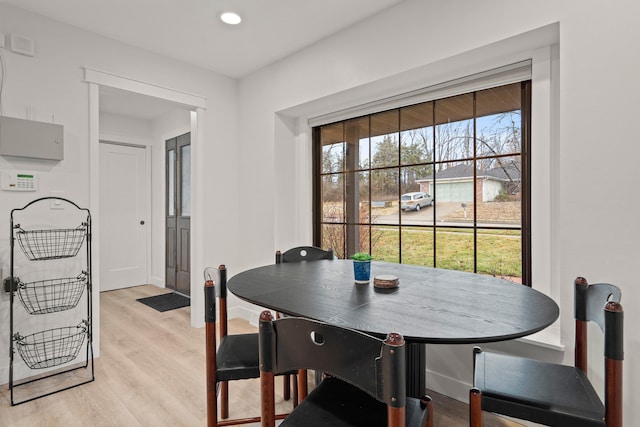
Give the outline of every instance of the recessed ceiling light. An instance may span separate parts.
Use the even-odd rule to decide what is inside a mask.
[[[220,14],[220,18],[224,23],[232,25],[236,25],[240,23],[242,19],[237,13],[233,12],[223,12]]]

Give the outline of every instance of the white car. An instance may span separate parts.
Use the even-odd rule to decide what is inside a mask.
[[[429,206],[433,206],[433,198],[429,194],[422,192],[413,192],[409,193],[406,193],[401,196],[401,210],[412,210],[419,211],[422,207]]]

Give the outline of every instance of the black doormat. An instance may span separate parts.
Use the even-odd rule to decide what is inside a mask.
[[[189,298],[173,292],[165,294],[137,299],[140,302],[158,311],[163,312],[179,308],[185,307],[190,305],[190,300]]]

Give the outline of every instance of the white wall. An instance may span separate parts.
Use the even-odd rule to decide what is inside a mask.
[[[15,54],[6,49],[1,49],[6,71],[2,102],[4,115],[25,118],[28,109],[33,120],[49,121],[53,115],[56,123],[64,124],[65,158],[60,162],[0,157],[0,170],[29,170],[39,172],[41,177],[40,190],[34,193],[11,193],[0,190],[0,221],[8,226],[11,208],[22,206],[36,198],[49,195],[51,191],[64,191],[67,198],[86,208],[97,195],[90,193],[90,180],[95,171],[90,170],[89,87],[84,80],[83,67],[89,67],[140,81],[197,95],[207,99],[207,108],[203,115],[202,158],[206,158],[209,164],[200,184],[211,197],[198,203],[196,210],[207,214],[203,235],[212,236],[201,256],[214,265],[236,257],[235,218],[236,192],[232,186],[239,174],[237,163],[237,83],[231,79],[77,29],[0,3],[0,33],[16,33],[35,39],[37,56],[29,57]],[[142,125],[131,123],[121,127],[124,137],[137,138],[143,133],[156,140],[172,130],[171,125],[180,129],[191,122],[189,116],[180,124],[170,120],[163,124]],[[0,325],[8,331],[0,334],[0,349],[8,349],[9,297],[3,290],[0,294]],[[1,232],[0,237],[0,266],[7,271],[9,266],[9,233]],[[99,293],[94,291],[94,344],[99,354],[100,329]],[[0,352],[0,384],[8,381],[8,350]],[[126,120],[105,117],[105,131],[114,132],[115,123],[123,124]],[[99,290],[98,273],[93,271],[94,290]],[[92,212],[95,233],[99,220],[98,212]],[[163,276],[160,268],[154,265],[152,277]],[[94,234],[93,249],[98,249],[99,241]],[[194,271],[202,271],[203,265],[194,265]],[[154,260],[158,261],[154,244]],[[154,230],[158,219],[154,216]],[[96,259],[93,267],[99,267]]]
[[[536,136],[546,147],[534,168],[548,190],[545,210],[535,212],[534,242],[548,242],[547,254],[538,254],[538,264],[543,270],[537,284],[545,286],[562,307],[558,333],[567,349],[563,352],[527,344],[510,343],[497,346],[515,352],[531,351],[542,358],[573,363],[573,278],[582,274],[592,282],[607,281],[621,285],[628,328],[639,321],[635,263],[640,255],[635,213],[640,206],[633,177],[640,148],[634,141],[639,86],[634,75],[639,67],[640,28],[635,22],[640,6],[632,1],[600,2],[594,1],[538,2],[534,5],[498,0],[478,2],[429,2],[409,0],[385,12],[249,76],[240,82],[240,116],[247,125],[240,130],[242,180],[240,191],[252,193],[255,203],[263,206],[261,222],[251,221],[254,212],[241,213],[243,239],[254,241],[243,268],[270,262],[273,250],[311,241],[309,137],[305,117],[342,109],[419,87],[441,82],[486,66],[491,67],[525,47],[559,42],[559,62],[547,64],[559,73],[559,80],[541,83],[557,89],[559,96],[536,114],[550,114],[549,126]],[[447,389],[451,394],[464,400],[471,377],[471,349],[465,346],[430,346],[428,350],[429,387]],[[640,417],[640,409],[631,402],[640,379],[638,354],[640,338],[627,331],[625,347],[625,418],[628,424]],[[557,23],[556,32],[535,30]]]
[[[148,145],[152,143],[153,122],[149,120],[131,117],[112,113],[100,112],[99,119],[101,140],[138,145]]]

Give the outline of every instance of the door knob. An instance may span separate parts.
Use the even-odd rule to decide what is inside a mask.
[[[143,221],[142,219],[140,222],[140,225],[144,225],[145,223],[144,219]]]

